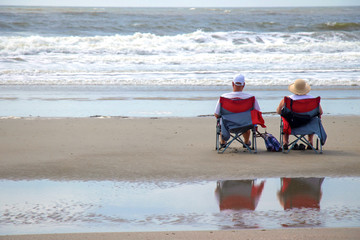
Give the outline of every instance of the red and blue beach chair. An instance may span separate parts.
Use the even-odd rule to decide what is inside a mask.
[[[325,131],[321,122],[320,113],[320,97],[315,98],[298,100],[294,100],[288,97],[284,97],[284,107],[281,114],[280,133],[280,139],[283,152],[288,152],[293,149],[298,142],[302,142],[307,145],[313,150],[317,153],[322,153],[322,146],[326,143],[327,135]],[[289,143],[288,150],[284,150],[283,135],[286,134],[295,136],[295,140]],[[316,141],[316,145],[314,146],[306,139],[306,135],[310,134],[315,134],[317,137]]]
[[[265,128],[264,121],[262,113],[254,108],[255,101],[255,97],[251,97],[247,99],[231,99],[220,97],[220,118],[217,119],[216,136],[216,149],[218,153],[222,153],[235,141],[239,142],[242,145],[251,153],[256,153],[257,151],[256,139],[257,135],[257,124]],[[241,137],[246,131],[251,130],[252,134],[252,146],[248,146],[241,138]],[[230,138],[223,147],[220,143],[220,134],[226,138]]]

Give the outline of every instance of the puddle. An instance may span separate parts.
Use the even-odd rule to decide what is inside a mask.
[[[16,234],[99,232],[160,231],[219,230],[264,228],[268,229],[292,227],[360,227],[360,178],[273,178],[265,179],[183,183],[172,182],[154,183],[140,183],[103,181],[99,182],[93,181],[82,182],[74,181],[63,182],[42,180],[34,181],[12,181],[4,180],[0,181],[1,198],[0,203],[0,235]]]

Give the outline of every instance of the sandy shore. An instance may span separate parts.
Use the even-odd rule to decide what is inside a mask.
[[[0,239],[5,240],[85,240],[111,240],[120,239],[141,240],[145,239],[164,240],[172,239],[185,240],[210,240],[208,239],[217,240],[229,240],[233,239],[246,240],[265,240],[263,239],[272,240],[307,240],[311,239],[318,240],[355,240],[359,239],[360,233],[360,228],[339,228],[335,229],[324,228],[322,229],[290,229],[282,230],[284,229],[268,230],[244,230],[222,231],[197,231],[189,232],[185,231],[181,232],[147,232],[125,233],[95,233],[73,234],[54,234],[32,235],[4,236],[0,236]]]
[[[67,119],[0,119],[0,179],[43,179],[66,180],[130,180],[135,181],[151,180],[155,181],[172,180],[190,181],[195,180],[209,180],[293,176],[360,176],[360,136],[357,132],[360,128],[360,117],[344,117],[324,116],[323,123],[328,135],[328,140],[324,148],[324,154],[318,156],[311,151],[294,151],[289,154],[266,152],[263,139],[258,138],[258,154],[252,154],[242,152],[242,148],[234,148],[223,154],[218,154],[215,150],[215,120],[209,117],[203,118],[139,119],[101,119],[89,118]],[[269,117],[265,119],[269,132],[279,138],[279,117]]]
[[[208,117],[190,118],[132,119],[114,118],[104,119],[90,118],[68,119],[0,119],[0,179],[102,180],[155,181],[186,181],[277,177],[321,177],[360,176],[360,136],[357,132],[360,128],[360,116],[323,116],[323,123],[328,135],[328,140],[324,148],[324,154],[317,155],[311,151],[294,151],[289,154],[266,152],[263,139],[258,139],[258,154],[243,153],[242,148],[233,148],[223,154],[218,154],[215,150],[215,119]],[[301,229],[275,230],[245,230],[224,232],[220,231],[205,232],[147,233],[89,234],[66,234],[46,236],[2,236],[1,239],[140,239],[148,238],[153,239],[235,239],[357,239],[360,231],[357,227],[352,229],[314,229],[310,231]],[[279,117],[265,117],[269,132],[279,138]]]

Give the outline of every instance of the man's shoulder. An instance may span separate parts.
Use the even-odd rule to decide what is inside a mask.
[[[227,92],[229,93],[225,93],[221,95],[221,97],[230,98],[240,98],[244,99],[249,98],[254,96],[248,93],[242,92]]]
[[[233,96],[233,92],[227,92],[229,93],[225,93],[220,96],[226,98],[231,98]]]

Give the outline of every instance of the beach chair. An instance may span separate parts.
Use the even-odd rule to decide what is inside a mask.
[[[259,111],[254,109],[255,97],[251,97],[247,99],[231,99],[220,97],[220,116],[217,120],[216,129],[216,149],[219,153],[223,153],[234,141],[238,142],[251,153],[256,153],[257,151],[256,136],[257,138],[257,125],[261,125],[265,129],[264,121],[262,117],[262,113]],[[248,146],[241,138],[241,137],[246,131],[251,130],[251,140],[252,146]],[[220,143],[220,134],[230,136],[226,144],[223,147]]]
[[[295,144],[301,142],[308,146],[317,153],[322,153],[322,146],[325,144],[327,136],[325,131],[321,122],[320,113],[320,97],[310,99],[294,100],[288,97],[284,97],[284,107],[281,112],[280,133],[280,143],[284,152],[287,153],[294,148]],[[289,141],[288,150],[284,150],[283,135],[285,134],[289,134],[289,136],[294,136],[296,140]],[[317,137],[314,146],[306,139],[306,135],[312,134]]]

